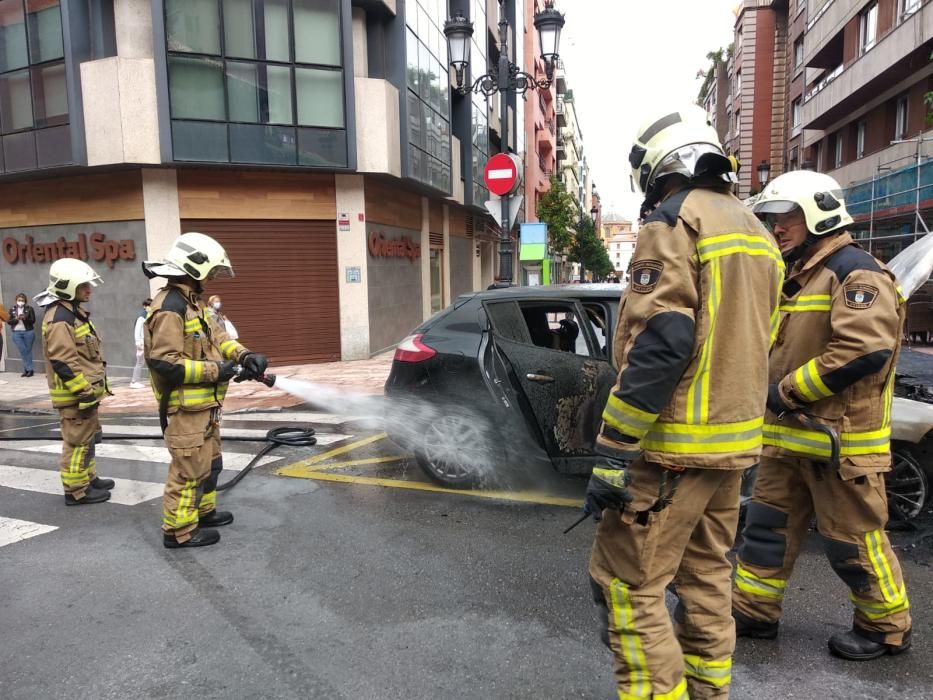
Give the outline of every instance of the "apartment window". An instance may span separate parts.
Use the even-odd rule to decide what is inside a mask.
[[[877,33],[878,7],[877,2],[872,2],[867,7],[860,15],[860,25],[859,35],[860,53],[864,53],[873,47],[875,44]]]
[[[900,140],[905,138],[907,133],[908,95],[903,95],[898,98],[896,103],[895,126],[894,140]]]
[[[907,17],[914,13],[920,6],[923,0],[900,0],[899,4],[900,6],[900,15],[902,19]]]
[[[735,130],[734,132],[736,137],[739,137],[741,130],[741,114],[740,110],[736,110],[735,115]]]
[[[409,4],[414,11],[408,11],[407,50],[407,94],[409,113],[409,164],[411,177],[445,192],[451,192],[451,157],[449,85],[446,42],[442,30],[446,17],[440,4],[426,0],[418,0]]]
[[[348,162],[345,123],[345,101],[339,1],[333,0],[166,0],[164,5],[173,151],[176,160],[334,167],[346,167]]]
[[[842,166],[844,153],[843,152],[844,141],[842,132],[837,132],[835,136],[834,153],[834,167],[838,168]]]
[[[864,156],[865,148],[866,127],[866,123],[864,120],[860,120],[857,124],[856,131],[856,158],[859,159]]]
[[[796,98],[792,103],[792,126],[797,129],[801,123],[801,98]]]
[[[798,69],[802,67],[804,59],[804,39],[801,35],[794,43],[794,68]]]
[[[0,133],[2,137],[2,157],[3,171],[12,172],[67,164],[72,162],[68,106],[60,6],[58,0],[0,0]]]
[[[735,74],[735,79],[734,94],[737,96],[741,94],[742,86],[742,77],[741,70],[737,70]]]

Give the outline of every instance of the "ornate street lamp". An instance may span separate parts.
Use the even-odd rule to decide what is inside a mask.
[[[757,170],[759,185],[760,189],[764,189],[770,178],[771,167],[769,162],[762,160],[760,164],[758,165]]]
[[[500,125],[501,153],[509,154],[508,135],[508,99],[510,95],[522,96],[529,90],[550,88],[553,78],[554,69],[559,58],[560,33],[565,22],[563,14],[554,9],[550,1],[546,3],[546,8],[534,16],[534,24],[538,32],[542,58],[545,63],[546,78],[540,81],[510,61],[508,40],[510,25],[505,13],[505,0],[499,0],[499,57],[497,65],[486,67],[487,72],[479,77],[471,84],[464,84],[465,72],[470,63],[470,45],[473,33],[473,24],[459,12],[445,22],[444,33],[447,39],[450,62],[455,72],[457,92],[464,95],[474,92],[490,98],[497,93],[501,95]],[[510,286],[512,279],[512,245],[510,235],[509,197],[505,195],[502,199],[502,211],[500,225],[500,262],[499,285]]]

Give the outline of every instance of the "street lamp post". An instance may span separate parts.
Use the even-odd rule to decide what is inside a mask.
[[[769,161],[762,160],[758,166],[757,170],[759,185],[759,189],[763,191],[770,178],[771,167]]]
[[[501,153],[508,154],[508,101],[510,94],[522,96],[530,89],[548,89],[553,79],[553,74],[558,57],[560,34],[565,21],[563,15],[552,7],[551,3],[534,17],[534,25],[538,31],[542,58],[545,62],[546,79],[538,80],[509,60],[508,38],[510,25],[505,10],[506,0],[498,0],[500,19],[498,24],[499,34],[499,58],[497,66],[490,66],[487,73],[476,79],[472,85],[464,85],[464,73],[470,62],[470,46],[474,25],[459,12],[445,22],[444,33],[447,38],[450,62],[455,71],[458,92],[466,96],[472,92],[484,95],[487,99],[499,92],[501,101],[500,112],[500,129]],[[499,286],[510,286],[512,282],[513,253],[510,232],[510,196],[503,196],[501,201]]]

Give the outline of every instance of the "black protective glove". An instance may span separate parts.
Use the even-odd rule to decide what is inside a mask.
[[[629,449],[611,449],[599,444],[596,448],[597,453],[604,458],[604,462],[599,464],[594,468],[587,486],[584,509],[593,516],[594,522],[601,520],[603,510],[610,509],[621,511],[633,498],[627,488],[631,480],[628,470],[629,465],[639,456],[640,450],[637,443],[632,443]]]
[[[779,388],[777,384],[770,384],[768,387],[767,401],[766,405],[768,409],[780,417],[782,414],[796,411],[797,407],[787,404],[782,397]]]
[[[240,376],[242,380],[255,380],[262,376],[267,368],[268,364],[268,360],[262,353],[250,352],[241,357],[242,370]]]
[[[218,373],[217,382],[227,382],[236,376],[236,362],[233,360],[227,360],[223,361],[217,362]]]

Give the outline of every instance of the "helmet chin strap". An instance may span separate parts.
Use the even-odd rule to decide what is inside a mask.
[[[788,267],[799,261],[809,247],[819,239],[811,233],[808,232],[807,236],[802,243],[782,255],[783,260]]]

